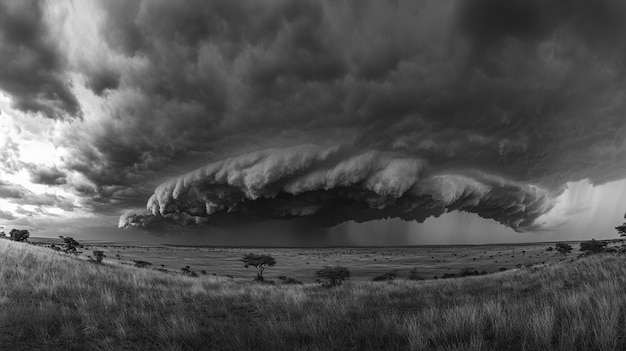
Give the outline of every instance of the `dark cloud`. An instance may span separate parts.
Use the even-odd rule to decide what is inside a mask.
[[[441,0],[381,2],[375,1],[189,1],[184,4],[160,1],[101,1],[96,9],[102,11],[92,42],[95,59],[60,55],[62,45],[43,34],[40,3],[27,3],[38,11],[27,12],[13,9],[10,16],[21,19],[33,33],[19,38],[6,23],[4,47],[20,39],[34,55],[47,77],[62,77],[67,66],[83,77],[91,114],[62,130],[57,140],[70,151],[60,168],[68,174],[79,173],[86,179],[64,179],[78,194],[91,199],[94,210],[112,212],[112,206],[131,208],[149,187],[157,188],[148,205],[155,215],[185,223],[218,223],[236,220],[310,216],[326,224],[394,217],[415,221],[457,209],[493,219],[519,230],[534,228],[534,220],[548,209],[567,181],[586,179],[599,183],[622,178],[626,171],[624,58],[626,5],[616,0]],[[40,77],[33,92],[59,87]],[[155,221],[141,213],[136,222]],[[63,182],[51,173],[47,180]],[[127,215],[121,222],[134,223]],[[70,103],[60,109],[71,112]]]
[[[51,118],[62,118],[68,116],[78,116],[82,113],[77,99],[71,91],[69,87],[68,79],[65,75],[65,63],[55,44],[56,39],[49,36],[44,20],[45,3],[40,1],[16,1],[4,0],[0,2],[0,57],[3,67],[0,71],[0,88],[12,96],[14,107],[23,111],[32,112],[40,112]]]
[[[327,159],[312,161],[308,147],[267,150],[217,162],[160,185],[147,205],[158,216],[182,216],[185,224],[205,218],[215,222],[242,217],[258,219],[315,216],[331,225],[347,220],[366,220],[390,217],[418,220],[455,209],[476,213],[517,229],[532,229],[536,218],[547,211],[567,181],[587,178],[599,183],[621,178],[626,168],[624,102],[623,49],[625,6],[617,1],[574,1],[469,0],[449,1],[397,2],[397,6],[372,2],[277,2],[263,5],[211,3],[205,18],[221,19],[183,28],[177,25],[203,15],[202,6],[177,12],[164,4],[143,3],[135,22],[143,33],[157,33],[141,46],[159,66],[163,42],[176,43],[179,51],[167,55],[197,70],[203,59],[224,72],[216,78],[203,80],[221,88],[223,105],[209,118],[211,126],[188,119],[181,123],[200,128],[187,135],[197,149],[215,151],[209,158],[218,161],[219,155],[274,146],[337,145],[349,150]],[[175,100],[196,81],[180,80],[181,72],[169,71],[178,78],[165,78],[176,94],[142,82],[141,91]],[[385,173],[380,157],[390,164],[418,164],[417,170]],[[158,18],[163,13],[176,13],[166,21],[143,22],[144,18]],[[272,154],[289,159],[288,165],[276,167]],[[372,189],[377,172],[383,172],[384,185]]]
[[[450,174],[430,174],[423,160],[372,151],[352,156],[347,155],[337,148],[323,149],[310,145],[293,148],[265,150],[214,163],[160,185],[148,203],[152,215],[127,213],[120,218],[120,226],[146,226],[162,219],[188,224],[203,224],[224,225],[252,219],[256,220],[306,217],[314,217],[317,223],[331,226],[350,220],[359,222],[387,218],[399,218],[423,222],[429,216],[438,216],[450,210],[461,210],[492,219],[518,230],[527,230],[534,227],[534,221],[552,207],[549,195],[545,190],[477,172]]]
[[[60,185],[66,183],[66,174],[60,170],[56,167],[49,167],[33,165],[29,170],[31,182],[38,184],[53,185]]]

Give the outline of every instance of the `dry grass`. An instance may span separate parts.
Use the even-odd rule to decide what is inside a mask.
[[[0,239],[0,349],[101,350],[373,350],[626,350],[626,255],[608,255],[591,257],[540,267],[516,270],[485,276],[434,281],[395,281],[391,283],[358,282],[331,289],[322,288],[316,285],[263,285],[247,281],[205,276],[194,278],[131,267],[92,263],[46,249]]]

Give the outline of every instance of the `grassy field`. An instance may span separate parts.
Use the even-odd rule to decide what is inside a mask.
[[[95,241],[80,241],[89,246],[83,250],[83,257],[91,255],[93,250],[103,250],[108,260],[122,264],[133,264],[133,260],[142,260],[152,263],[150,269],[160,269],[162,264],[167,271],[180,272],[181,268],[188,265],[197,272],[205,271],[208,275],[225,276],[232,276],[236,278],[251,278],[255,273],[250,269],[246,269],[240,260],[243,255],[248,252],[270,254],[276,258],[277,265],[266,270],[267,279],[276,280],[278,276],[285,275],[306,282],[314,282],[314,272],[325,265],[341,265],[350,269],[353,281],[367,281],[378,275],[395,270],[400,277],[407,277],[410,270],[415,268],[422,277],[430,279],[448,274],[455,274],[466,268],[480,272],[492,273],[504,269],[511,269],[523,266],[556,262],[567,259],[555,251],[546,251],[553,243],[514,244],[471,246],[400,247],[360,248],[253,248],[201,247],[178,247],[155,244],[151,245],[138,243],[130,244]],[[35,238],[30,241],[46,244],[60,243],[60,239],[47,239]],[[578,245],[574,244],[574,255],[578,254]]]
[[[626,350],[626,256],[617,254],[594,256],[475,277],[440,280],[379,282],[352,282],[330,289],[314,284],[294,285],[268,285],[245,280],[207,276],[191,277],[110,263],[98,264],[40,247],[0,239],[0,350],[302,350]]]

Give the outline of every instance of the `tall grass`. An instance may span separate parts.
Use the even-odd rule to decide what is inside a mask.
[[[206,276],[194,278],[132,267],[105,264],[99,265],[39,247],[0,240],[0,350],[44,349],[53,350],[413,350],[626,350],[626,256],[612,255],[589,257],[560,264],[516,270],[485,276],[433,281],[357,282],[330,289],[311,284],[299,285],[271,285]]]

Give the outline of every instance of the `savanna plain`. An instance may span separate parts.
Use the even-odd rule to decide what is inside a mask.
[[[101,242],[85,242],[80,254],[72,255],[50,249],[55,240],[31,238],[31,244],[0,239],[0,350],[407,350],[626,350],[626,255],[616,252],[580,256],[579,244],[571,243],[574,251],[566,255],[553,251],[554,243],[506,245],[382,248],[241,248],[189,247]],[[343,266],[351,272],[350,279],[333,288],[315,282],[315,273],[325,266]],[[255,268],[245,268],[241,258],[248,253],[271,255],[277,263],[264,271],[265,282],[255,281]],[[98,264],[90,254],[101,250],[106,257]],[[285,276],[302,283],[288,285]]]

